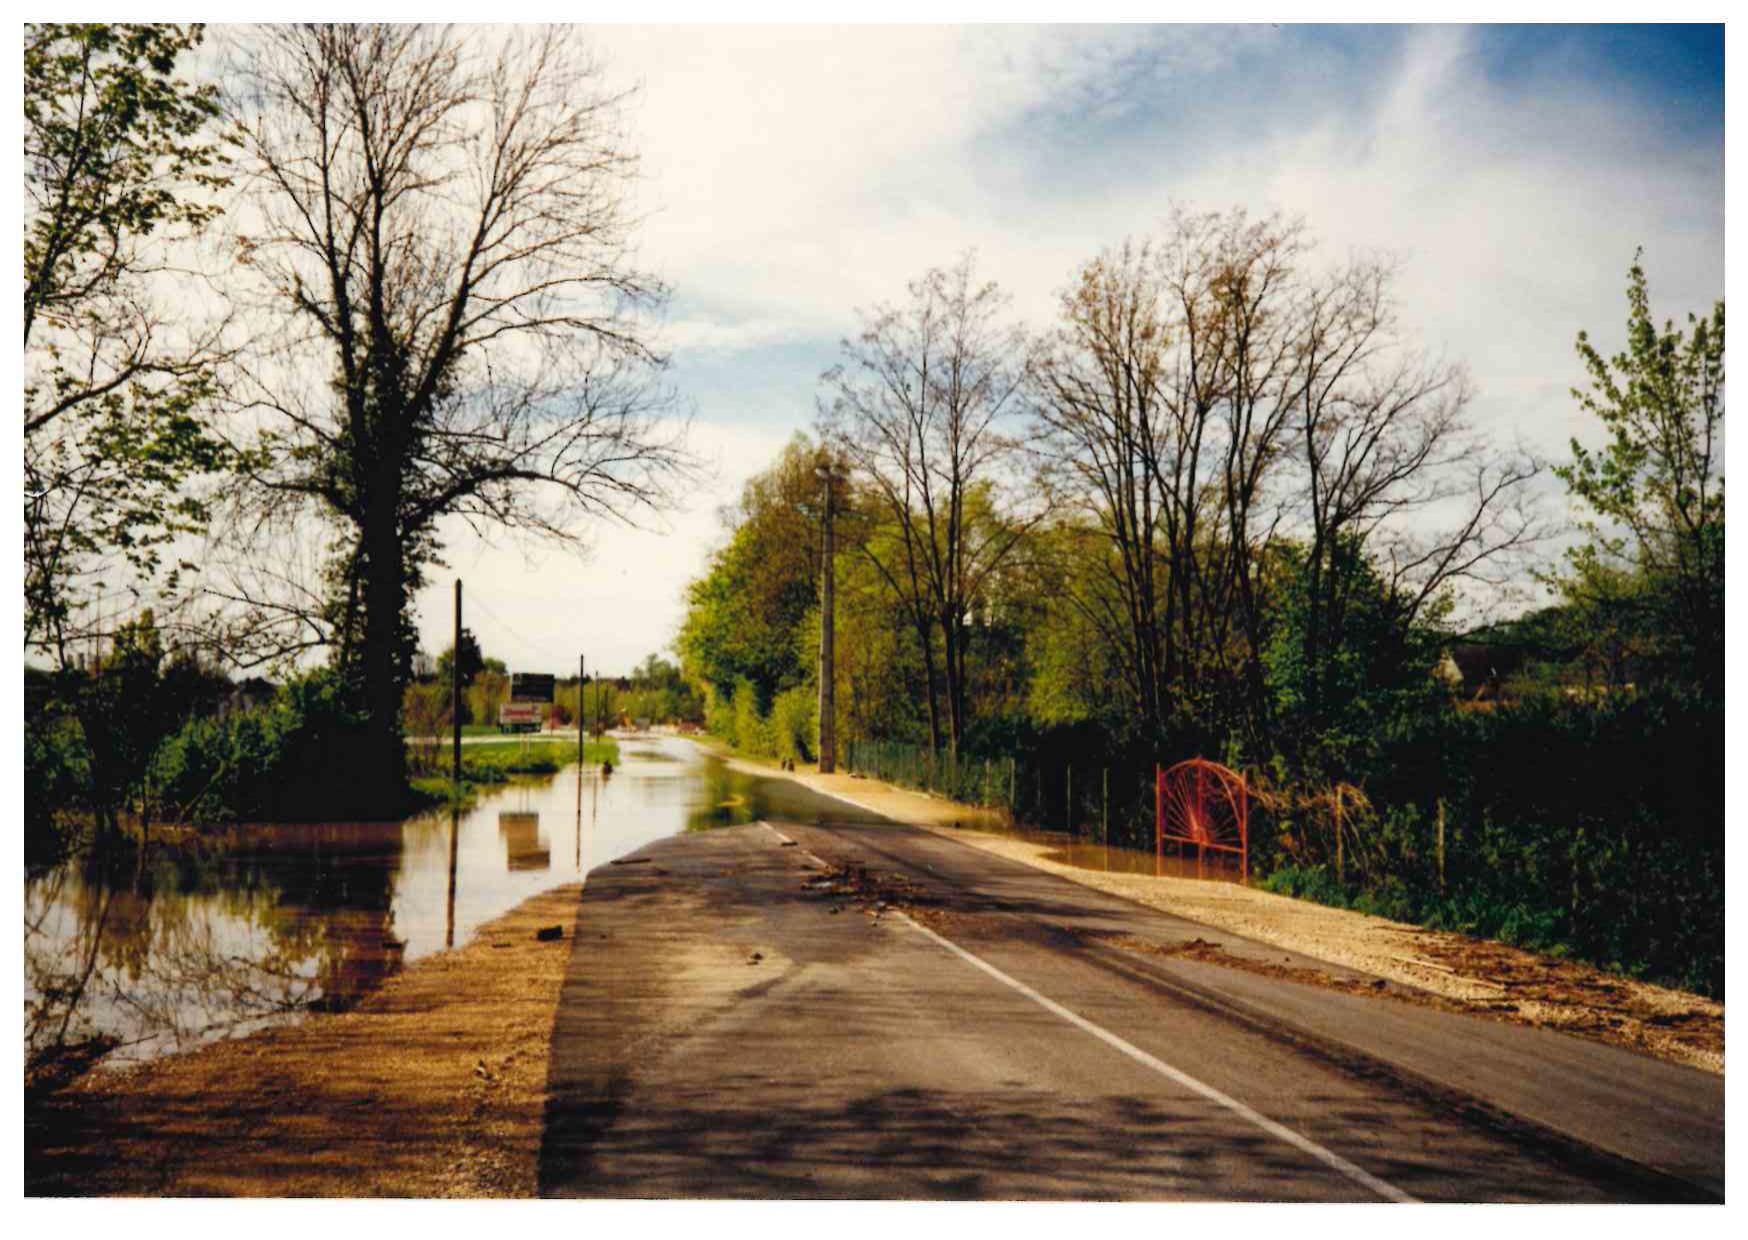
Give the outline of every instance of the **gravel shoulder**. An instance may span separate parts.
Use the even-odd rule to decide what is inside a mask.
[[[535,896],[486,926],[466,946],[415,962],[358,1007],[129,1068],[94,1072],[25,1106],[25,1191],[29,1195],[407,1197],[521,1197],[535,1195],[551,1034],[576,922],[580,885],[571,884]],[[537,928],[563,926],[562,940],[537,941]]]
[[[785,777],[878,813],[1133,901],[1222,930],[1415,988],[1434,1006],[1594,1039],[1720,1075],[1723,1071],[1723,1004],[1700,996],[1615,975],[1588,965],[1458,934],[1427,929],[1227,883],[1091,870],[1049,858],[1058,846],[1001,833],[1003,815],[841,772],[827,776],[806,768],[791,772],[736,757],[730,763],[760,775]],[[1242,962],[1229,958],[1221,961],[1242,968]]]

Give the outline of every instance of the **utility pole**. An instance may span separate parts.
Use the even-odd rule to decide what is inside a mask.
[[[586,657],[579,654],[579,676],[578,687],[579,697],[576,718],[578,733],[579,796],[578,811],[580,823],[580,791],[585,752],[585,744],[586,728],[583,716],[583,689],[586,671]]]
[[[822,583],[818,713],[819,749],[818,771],[822,774],[834,773],[835,767],[834,553],[833,530],[834,502],[833,465],[827,460],[821,463],[818,470],[824,485],[824,499],[821,574]]]
[[[462,631],[462,582],[459,578],[455,580],[454,597],[454,627],[452,653],[452,726],[453,730],[452,779],[458,787],[461,776],[462,725],[461,718],[460,662]]]

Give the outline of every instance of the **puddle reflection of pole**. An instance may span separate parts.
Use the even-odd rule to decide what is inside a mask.
[[[592,851],[598,820],[599,799],[604,779],[602,772],[598,770],[591,774],[590,786],[591,790],[591,806],[588,830],[588,849],[584,861],[584,874],[592,865]]]
[[[446,920],[445,949],[452,948],[454,944],[455,914],[455,906],[457,887],[459,806],[452,805],[451,812]]]
[[[589,662],[583,653],[577,656],[577,873],[582,873],[582,778],[584,774],[584,758],[588,755],[584,746],[584,738],[590,730],[582,726],[582,685],[589,671]]]

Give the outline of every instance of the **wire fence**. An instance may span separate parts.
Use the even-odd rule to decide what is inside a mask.
[[[1705,700],[1666,695],[1624,699],[1597,707],[1554,700],[1487,715],[1457,713],[1385,735],[1368,776],[1351,783],[1314,778],[1286,784],[1245,768],[1250,787],[1248,847],[1250,877],[1275,889],[1392,918],[1553,950],[1721,997],[1723,990],[1723,732],[1720,708]],[[1084,746],[1077,752],[962,753],[891,741],[853,740],[846,746],[848,771],[1003,813],[1015,828],[1048,833],[1071,844],[1067,859],[1077,864],[1155,871],[1154,762],[1182,756]],[[1166,843],[1163,872],[1202,873],[1194,857],[1178,872]]]
[[[1013,755],[970,754],[897,742],[862,739],[847,742],[847,769],[854,774],[936,794],[964,804],[1005,812],[1015,826],[1065,834],[1074,839],[1151,852],[1155,844],[1154,768],[1150,766],[1040,761]]]

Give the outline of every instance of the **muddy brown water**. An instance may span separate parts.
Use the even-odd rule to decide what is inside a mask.
[[[25,1035],[27,1054],[98,1039],[118,1042],[103,1062],[125,1064],[354,1003],[410,961],[467,942],[480,926],[541,891],[579,879],[591,869],[676,832],[780,816],[810,820],[847,814],[841,803],[822,801],[791,783],[738,773],[686,740],[662,736],[619,737],[620,763],[609,776],[594,766],[489,790],[470,811],[429,813],[402,822],[295,824],[250,828],[246,843],[195,856],[183,850],[121,856],[81,855],[26,878],[24,898]]]
[[[1085,869],[1121,873],[1239,882],[1241,874],[1237,861],[1210,851],[1199,862],[1192,847],[1179,851],[1176,845],[1168,845],[1168,851],[1160,858],[1155,853],[1090,842],[1073,840],[1063,835],[1036,835],[1023,832],[1002,832],[1053,846],[1044,856],[1046,860]]]

